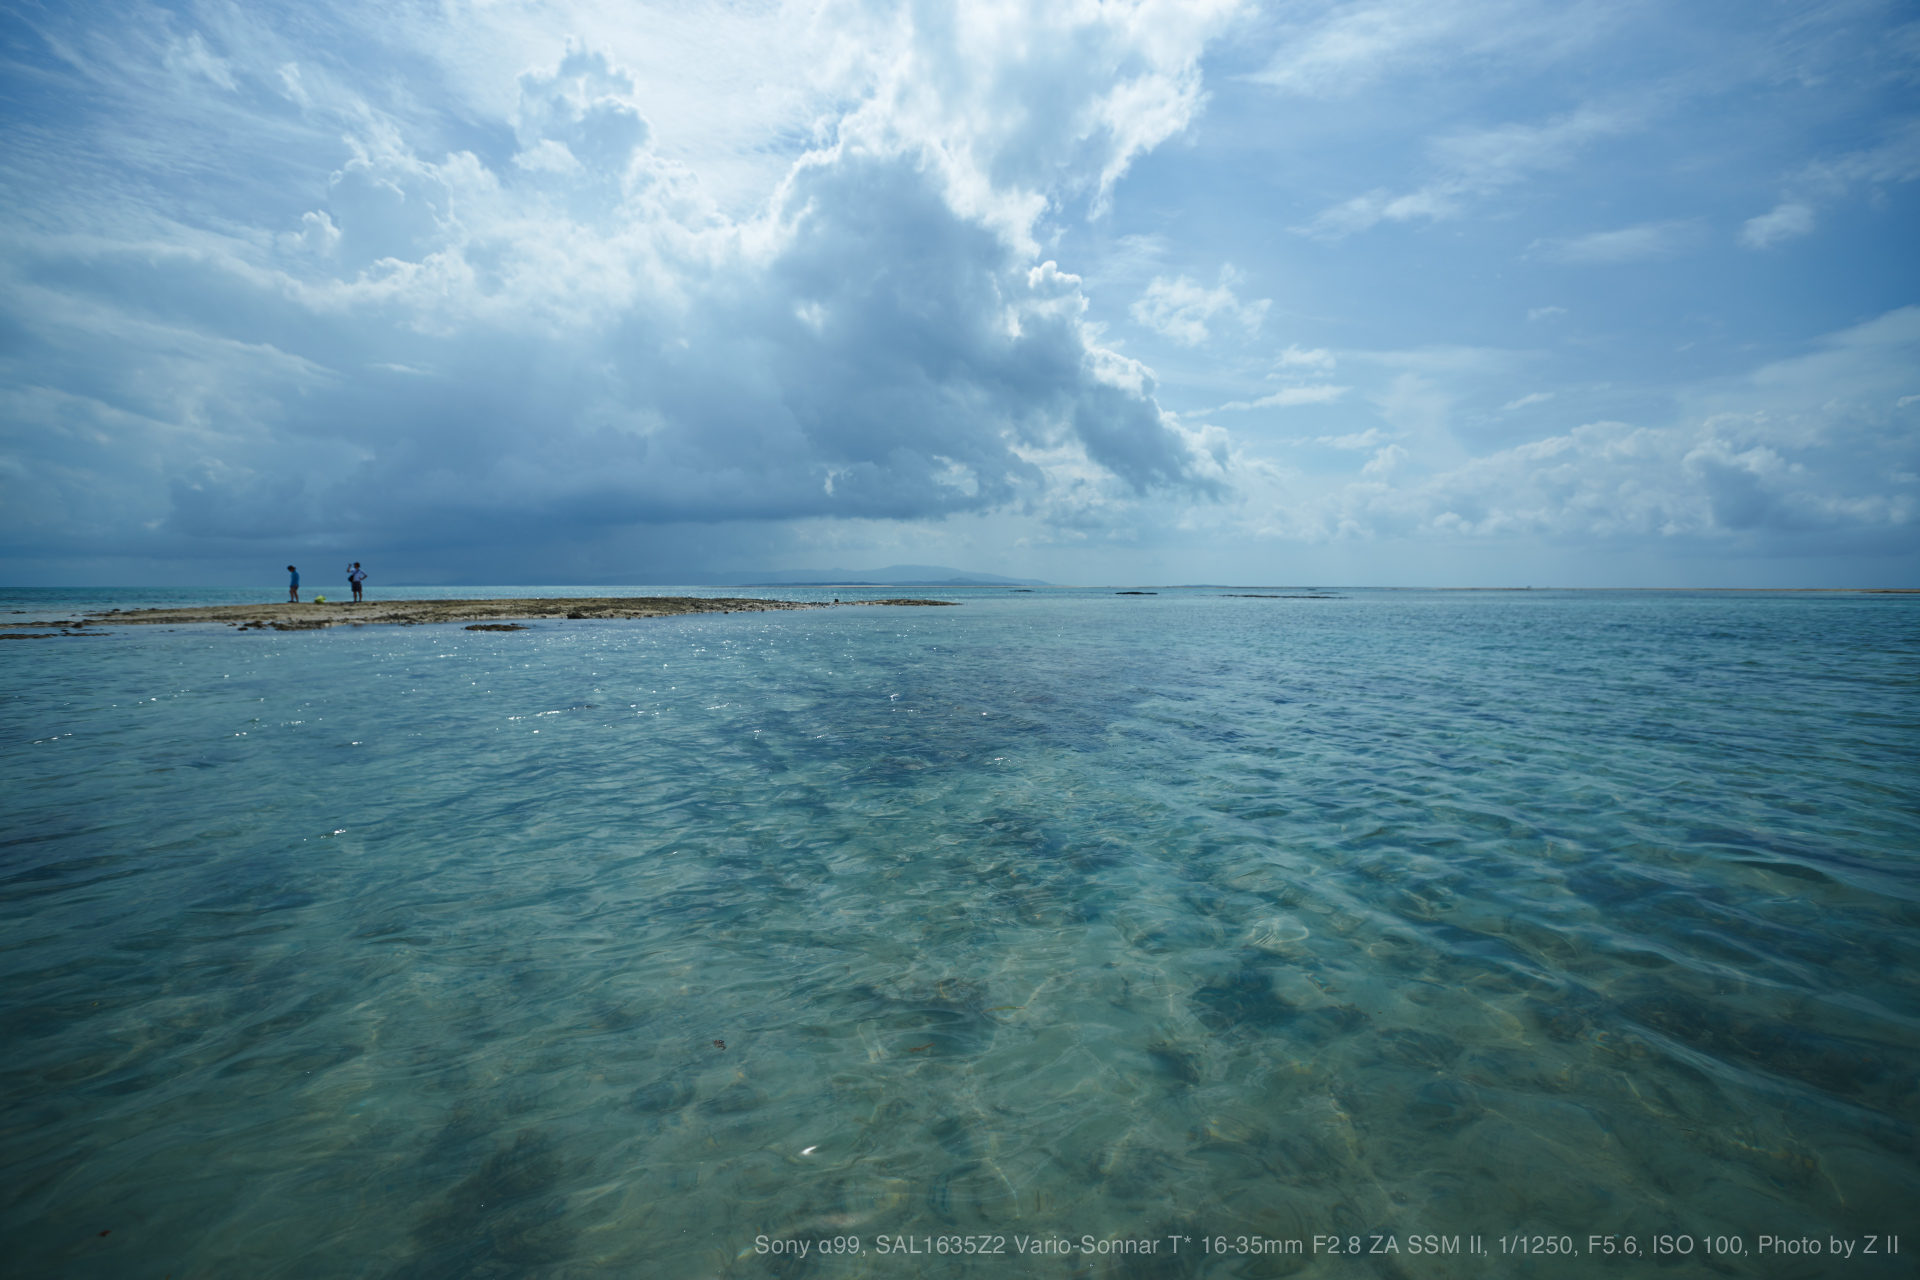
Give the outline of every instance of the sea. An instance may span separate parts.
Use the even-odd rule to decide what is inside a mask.
[[[1321,587],[728,589],[478,587],[384,595],[708,594],[829,602],[914,594],[956,604],[545,622],[512,634],[434,625],[240,633],[222,626],[136,627],[0,643],[0,1273],[30,1277],[1915,1276],[1920,1255],[1920,596],[1835,593],[1359,590]],[[86,610],[279,599],[280,591],[3,591],[0,630],[39,633]]]

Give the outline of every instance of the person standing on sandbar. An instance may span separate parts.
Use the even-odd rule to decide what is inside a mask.
[[[352,590],[353,602],[357,603],[362,602],[363,583],[367,575],[361,567],[360,562],[353,562],[348,573],[348,579]]]
[[[290,574],[290,602],[299,603],[299,588],[300,580],[296,566],[289,565],[288,570]]]

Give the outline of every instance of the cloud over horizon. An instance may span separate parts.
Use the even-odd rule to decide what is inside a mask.
[[[1875,115],[1870,138],[1816,141],[1728,188],[1721,206],[1651,184],[1604,219],[1550,202],[1635,145],[1673,149],[1682,124],[1710,146],[1712,115],[1662,77],[1488,117],[1468,96],[1409,152],[1352,153],[1323,173],[1305,107],[1366,78],[1384,109],[1401,79],[1433,79],[1464,57],[1514,69],[1619,39],[1624,18],[1512,4],[1506,32],[1469,7],[1127,3],[912,5],[826,0],[747,11],[700,4],[639,11],[524,5],[296,10],[196,5],[13,17],[15,95],[36,105],[8,141],[10,211],[0,216],[2,560],[31,576],[153,559],[179,566],[371,547],[408,564],[727,564],[808,546],[1062,578],[1079,565],[1162,563],[1191,577],[1232,576],[1289,546],[1429,540],[1515,546],[1714,546],[1742,556],[1914,555],[1916,439],[1912,274],[1802,320],[1792,337],[1742,349],[1715,291],[1741,263],[1786,271],[1829,231],[1910,195],[1909,126]],[[1266,208],[1232,194],[1242,168],[1209,149],[1262,112],[1295,121],[1291,208]],[[1417,266],[1464,253],[1523,282],[1428,299]],[[1692,283],[1696,304],[1636,323],[1630,273],[1652,267]],[[1264,72],[1235,79],[1211,68],[1265,42]],[[1772,69],[1738,66],[1738,49],[1711,70],[1731,87]],[[734,59],[703,51],[701,32],[730,32]]]

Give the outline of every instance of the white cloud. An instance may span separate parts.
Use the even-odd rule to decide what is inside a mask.
[[[1374,455],[1361,469],[1362,475],[1377,476],[1385,476],[1399,468],[1408,458],[1408,451],[1400,445],[1390,444],[1377,450]]]
[[[1324,210],[1308,223],[1293,229],[1299,233],[1326,239],[1336,239],[1366,230],[1384,221],[1408,221],[1418,218],[1441,220],[1459,214],[1466,191],[1455,183],[1436,184],[1411,193],[1397,195],[1384,189],[1357,196]]]
[[[1303,350],[1295,344],[1291,344],[1277,356],[1277,362],[1282,368],[1305,367],[1329,371],[1337,365],[1336,357],[1326,349],[1322,348]]]
[[[286,233],[278,238],[283,245],[317,255],[331,254],[338,246],[341,239],[341,231],[334,224],[329,213],[324,210],[308,211],[301,217],[301,231]]]
[[[1297,441],[1292,443],[1310,443],[1341,450],[1365,450],[1379,447],[1390,438],[1386,433],[1375,427],[1362,432],[1339,435],[1325,435]]]
[[[1535,404],[1544,403],[1553,399],[1555,393],[1549,392],[1536,392],[1525,395],[1509,402],[1502,406],[1502,411],[1512,411]]]
[[[1277,5],[1278,47],[1268,64],[1249,79],[1287,92],[1320,97],[1346,96],[1363,92],[1394,70],[1418,72],[1454,62],[1480,63],[1501,57],[1539,58],[1549,50],[1564,50],[1588,42],[1609,18],[1608,7],[1585,3],[1550,5],[1521,0],[1483,0],[1478,4],[1455,0],[1350,0],[1344,3],[1298,3]]]
[[[1539,239],[1529,248],[1528,256],[1547,261],[1578,265],[1611,265],[1668,257],[1688,249],[1702,241],[1702,230],[1698,223],[1689,221],[1667,221],[1646,223],[1616,230],[1597,232],[1567,239]]]
[[[1137,322],[1183,345],[1196,346],[1211,337],[1207,322],[1218,315],[1234,320],[1250,334],[1256,332],[1271,303],[1266,298],[1242,304],[1231,288],[1240,279],[1230,266],[1222,268],[1218,285],[1210,290],[1185,276],[1174,278],[1156,277],[1130,310]]]
[[[1342,5],[1312,16],[1289,31],[1269,65],[1254,77],[1256,81],[1296,92],[1319,95],[1353,91],[1371,79],[1382,68],[1454,37],[1467,22],[1465,10],[1455,7],[1387,3]]]
[[[1920,118],[1898,121],[1878,145],[1845,152],[1832,158],[1813,161],[1798,175],[1797,184],[1832,195],[1840,195],[1856,183],[1879,185],[1912,181],[1920,177]]]
[[[34,66],[33,109],[5,139],[10,201],[0,211],[1,529],[18,545],[258,552],[257,539],[383,539],[494,565],[505,549],[593,547],[617,567],[676,537],[696,564],[717,539],[937,538],[960,526],[1140,547],[1221,531],[1207,558],[1268,527],[1306,538],[1721,539],[1886,535],[1913,476],[1911,377],[1874,379],[1858,343],[1813,347],[1804,364],[1694,392],[1684,413],[1513,444],[1542,396],[1610,378],[1644,404],[1672,394],[1673,316],[1623,315],[1610,274],[1546,268],[1672,255],[1761,210],[1727,202],[1759,189],[1819,220],[1842,197],[1862,200],[1859,243],[1829,246],[1857,269],[1783,281],[1778,301],[1712,317],[1722,352],[1785,340],[1871,281],[1920,153],[1908,106],[1872,75],[1841,83],[1875,24],[1808,11],[1821,39],[1781,41],[1779,20],[1545,0],[1200,0],[1020,0],[542,1],[142,6],[22,9],[49,56]],[[1191,273],[1229,257],[1286,295],[1286,350],[1241,341],[1277,322],[1246,284]],[[1444,346],[1465,324],[1502,342],[1485,304],[1535,324],[1527,351]],[[1423,232],[1329,250],[1271,230],[1292,220],[1326,238],[1397,223]],[[1272,415],[1190,428],[1159,409],[1167,379],[1177,401]],[[1725,296],[1718,253],[1670,264],[1693,297]],[[1101,324],[1165,350],[1161,374],[1103,340]],[[1202,74],[1264,64],[1264,90],[1208,84]],[[1774,209],[1743,238],[1783,244],[1794,218]],[[1814,164],[1789,122],[1828,119]],[[1141,164],[1204,120],[1205,145]],[[1324,436],[1276,438],[1292,406]],[[1723,150],[1735,105],[1753,146]]]
[[[555,139],[539,139],[513,156],[513,164],[520,168],[531,171],[564,174],[576,173],[581,167],[579,161],[565,143]]]
[[[1591,142],[1636,130],[1642,125],[1647,106],[1643,103],[1631,108],[1602,109],[1590,106],[1554,118],[1542,124],[1506,123],[1496,127],[1441,136],[1429,144],[1430,155],[1466,190],[1489,190],[1510,184],[1531,173],[1565,167]]]
[[[283,91],[288,98],[303,107],[312,106],[312,100],[303,83],[300,68],[297,62],[286,62],[278,68],[278,75],[281,81]]]
[[[519,76],[519,103],[513,123],[522,148],[514,163],[531,170],[569,173],[584,169],[609,178],[621,177],[649,137],[650,129],[634,102],[635,82],[630,74],[612,64],[604,53],[572,47],[552,73],[530,71]]]
[[[1251,401],[1234,401],[1222,405],[1214,412],[1250,410],[1273,407],[1288,407],[1311,404],[1320,404],[1334,401],[1352,389],[1347,386],[1318,384],[1289,387]]]
[[[1741,546],[1757,552],[1787,546],[1885,553],[1913,549],[1920,518],[1920,426],[1901,425],[1884,408],[1920,356],[1920,308],[1905,308],[1825,339],[1811,354],[1771,364],[1688,396],[1676,421],[1659,427],[1604,420],[1444,466],[1401,445],[1381,448],[1350,484],[1264,481],[1271,508],[1255,518],[1268,535],[1308,540],[1426,537],[1490,539],[1536,538],[1590,545],[1691,544]],[[1375,447],[1380,437],[1352,436],[1354,447]]]
[[[1296,231],[1319,238],[1336,239],[1359,232],[1385,221],[1444,220],[1460,216],[1471,204],[1542,172],[1572,165],[1579,152],[1593,141],[1640,128],[1647,105],[1643,103],[1631,108],[1603,109],[1588,107],[1536,125],[1514,123],[1438,137],[1428,144],[1429,164],[1438,175],[1414,191],[1398,194],[1383,188],[1329,207]]]
[[[916,10],[860,13],[830,4],[820,18],[870,38],[841,66],[820,71],[851,96],[752,218],[731,218],[657,141],[636,76],[607,51],[572,45],[491,87],[492,115],[462,136],[512,137],[504,151],[445,150],[447,121],[340,96],[327,76],[287,73],[287,48],[266,41],[258,68],[188,40],[167,56],[202,83],[169,104],[195,127],[205,120],[207,83],[257,77],[314,102],[304,177],[317,204],[287,228],[283,196],[224,217],[204,230],[150,217],[131,235],[84,241],[13,225],[11,259],[88,265],[70,298],[10,291],[3,304],[27,335],[4,361],[9,380],[64,393],[18,400],[11,440],[34,483],[98,493],[138,458],[140,500],[122,509],[70,500],[69,539],[135,538],[152,525],[176,544],[221,547],[257,537],[428,539],[485,548],[578,531],[697,522],[823,518],[907,519],[1074,501],[1118,507],[1167,485],[1203,499],[1220,491],[1219,439],[1183,430],[1158,408],[1149,371],[1097,342],[1081,280],[1035,254],[1035,219],[1062,200],[1106,193],[1133,158],[1185,126],[1200,106],[1198,53],[1232,6],[1138,3],[1073,6],[964,5],[937,22]],[[1236,300],[1230,271],[1213,290],[1169,281],[1148,313],[1184,336],[1224,321],[1253,330],[1267,303]],[[229,167],[237,172],[293,147],[279,120],[232,118]],[[95,442],[56,466],[44,445],[57,418]]]
[[[1031,227],[1046,210],[1061,202],[1085,197],[1096,216],[1135,158],[1184,130],[1204,104],[1199,61],[1205,44],[1238,15],[1242,0],[1199,0],[1189,5],[1137,0],[1107,5],[1081,0],[1054,5],[988,0],[922,12],[849,0],[824,0],[817,19],[837,56],[828,74],[840,93],[860,100],[837,124],[842,147],[885,154],[910,154],[939,177],[947,201],[960,215],[990,224],[1024,253],[1037,253]]]
[[[1766,249],[1785,240],[1809,234],[1815,229],[1815,219],[1813,211],[1807,204],[1796,202],[1783,202],[1768,213],[1746,220],[1739,237],[1740,244],[1751,249]]]
[[[167,52],[166,61],[170,68],[181,74],[201,76],[221,88],[231,92],[237,89],[230,62],[215,55],[209,48],[201,33],[193,32],[184,40],[174,42]]]
[[[1816,201],[1839,201],[1863,186],[1875,189],[1920,178],[1920,120],[1904,120],[1893,127],[1878,145],[1816,160],[1804,166],[1791,181],[1794,191],[1768,212],[1746,220],[1739,235],[1738,242],[1748,249],[1765,250],[1816,230]]]

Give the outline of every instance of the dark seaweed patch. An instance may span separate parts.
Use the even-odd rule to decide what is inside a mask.
[[[1464,1083],[1450,1079],[1441,1079],[1424,1084],[1406,1110],[1407,1119],[1418,1127],[1447,1134],[1454,1134],[1486,1112],[1473,1089]]]
[[[1315,1008],[1301,1015],[1289,1030],[1291,1037],[1316,1044],[1324,1043],[1356,1031],[1370,1021],[1366,1014],[1353,1005],[1329,1005]]]
[[[1835,883],[1831,877],[1813,868],[1796,863],[1741,859],[1737,861],[1739,865],[1754,867],[1778,875],[1814,883]]]
[[[1709,1055],[1805,1083],[1827,1093],[1878,1108],[1886,1107],[1890,1099],[1866,1096],[1888,1075],[1887,1047],[1723,1010],[1709,1002],[1670,995],[1650,997],[1629,1003],[1622,1010],[1626,1016]],[[1911,1070],[1900,1072],[1907,1079],[1891,1082],[1896,1094],[1911,1089]]]
[[[1462,1048],[1457,1042],[1442,1034],[1406,1029],[1393,1029],[1380,1034],[1382,1056],[1391,1061],[1411,1066],[1435,1069],[1444,1068],[1460,1055]]]
[[[1288,1026],[1300,1017],[1299,1009],[1273,992],[1270,976],[1263,970],[1245,968],[1223,983],[1201,987],[1194,995],[1195,1011],[1201,1021],[1216,1031],[1245,1027],[1275,1029]]]
[[[954,1226],[991,1223],[999,1219],[1011,1217],[1014,1209],[1012,1192],[1005,1180],[983,1161],[968,1161],[938,1175],[929,1183],[925,1199],[928,1208],[944,1222]]]
[[[552,1140],[536,1131],[523,1129],[511,1146],[488,1153],[473,1171],[442,1196],[416,1226],[412,1236],[419,1252],[403,1274],[417,1277],[461,1275],[516,1274],[527,1268],[556,1264],[573,1253],[574,1230],[565,1224],[566,1201],[559,1191],[565,1168]]]
[[[1198,1084],[1202,1080],[1197,1058],[1193,1055],[1168,1044],[1156,1044],[1148,1047],[1146,1051],[1158,1071],[1180,1084],[1189,1086]]]
[[[644,1114],[657,1114],[680,1109],[692,1099],[692,1091],[688,1086],[678,1080],[662,1080],[637,1088],[627,1099],[627,1106]]]

